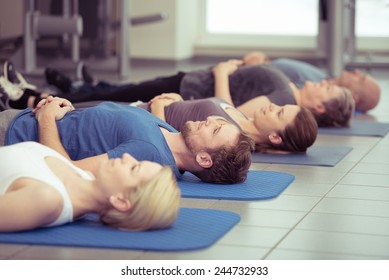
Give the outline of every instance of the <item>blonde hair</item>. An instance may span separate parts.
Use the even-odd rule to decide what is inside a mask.
[[[164,166],[156,176],[146,183],[135,188],[129,188],[124,196],[130,201],[131,205],[130,209],[124,213],[113,208],[109,209],[100,214],[100,220],[105,224],[112,227],[128,230],[139,230],[157,229],[169,227],[176,219],[179,211],[180,193],[176,180],[171,168]]]

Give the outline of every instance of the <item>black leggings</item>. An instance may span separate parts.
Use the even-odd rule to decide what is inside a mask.
[[[95,86],[86,84],[81,87],[75,92],[71,94],[61,95],[59,96],[67,99],[71,102],[75,103],[79,102],[96,101],[102,100],[107,101],[133,102],[140,101],[147,102],[154,97],[163,93],[180,93],[180,87],[181,81],[185,74],[184,72],[178,72],[176,75],[149,80],[135,84],[131,84],[115,85],[102,81]]]

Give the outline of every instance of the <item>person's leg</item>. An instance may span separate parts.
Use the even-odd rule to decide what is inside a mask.
[[[106,82],[100,82],[95,86],[88,85],[86,84],[75,93],[65,97],[70,101],[75,103],[96,100],[131,102],[141,101],[146,102],[159,94],[172,92],[179,93],[181,81],[185,74],[186,73],[180,72],[175,75],[167,77],[159,78],[138,83],[138,84],[113,85]]]
[[[9,100],[8,105],[9,103],[9,106],[15,109],[24,109],[29,107],[32,108],[36,106],[39,102],[41,99],[46,98],[49,94],[36,91],[35,91],[31,89],[23,89],[23,95],[17,100]]]
[[[20,110],[13,109],[10,109],[0,112],[0,146],[4,146],[4,144],[6,133],[11,122],[18,113],[20,113]]]
[[[131,102],[141,101],[146,102],[159,94],[172,92],[179,93],[181,81],[185,74],[186,73],[180,72],[175,75],[146,81],[136,84],[113,85],[103,81],[94,86],[89,84],[86,84],[77,91],[72,94],[61,95],[57,95],[58,97],[62,97],[73,103],[99,100],[108,101]],[[47,94],[42,93],[28,89],[25,89],[22,97],[18,100],[9,104],[12,108],[21,109],[29,107],[33,107],[43,98],[47,97]]]

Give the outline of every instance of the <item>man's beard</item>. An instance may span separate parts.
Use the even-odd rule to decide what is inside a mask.
[[[186,122],[181,128],[181,134],[183,137],[185,143],[188,149],[193,152],[194,150],[194,146],[190,140],[190,135],[191,137],[192,131],[189,122]]]

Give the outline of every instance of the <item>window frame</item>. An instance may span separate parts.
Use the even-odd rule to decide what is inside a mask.
[[[206,30],[207,0],[199,0],[200,10],[199,15],[200,19],[198,40],[195,44],[195,48],[200,52],[206,53],[207,51],[217,50],[218,52],[229,51],[263,50],[269,53],[295,53],[300,57],[312,57],[321,58],[326,56],[326,51],[327,47],[326,42],[328,26],[328,22],[320,20],[320,9],[318,20],[318,32],[317,36],[304,36],[274,35],[226,34],[222,34],[208,33]],[[351,40],[345,40],[345,51],[353,49],[355,53],[367,53],[371,52],[382,53],[389,53],[389,37],[358,37],[350,34]],[[355,42],[355,46],[347,46],[347,42]],[[352,17],[348,20],[353,20]]]

